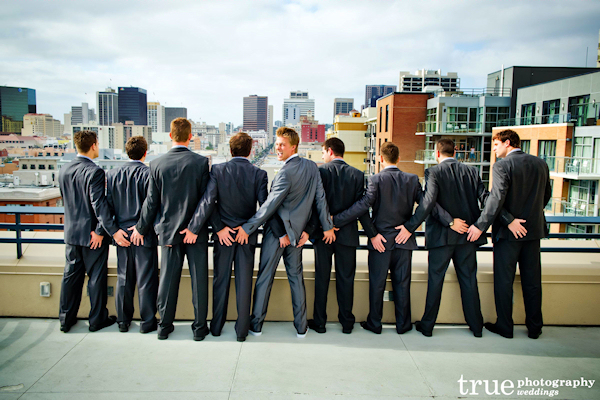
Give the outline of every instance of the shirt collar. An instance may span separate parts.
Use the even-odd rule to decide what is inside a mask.
[[[242,159],[246,161],[249,161],[248,158],[240,156],[235,156],[231,158],[233,159],[231,160],[236,159]]]
[[[78,154],[77,157],[83,158],[93,162],[93,160],[91,158],[84,155]]]
[[[338,158],[335,159],[330,162],[334,162],[336,161],[344,163],[346,163],[344,159]]]
[[[397,166],[393,165],[389,166],[388,166],[384,168],[384,170],[387,169],[393,169],[391,168],[399,169]]]
[[[440,160],[440,164],[445,161],[454,160],[456,159],[453,157],[449,157],[447,158],[446,158],[441,161]]]
[[[144,164],[141,160],[129,160],[129,162],[135,162],[139,163]]]
[[[288,158],[285,162],[286,163],[292,159],[296,157],[298,157],[298,153],[296,153],[294,154]]]
[[[188,149],[188,147],[183,145],[176,145],[171,147],[173,148],[171,149],[179,148],[183,148]]]
[[[519,151],[523,151],[519,148],[516,148],[512,150],[506,155],[509,155],[514,152]]]

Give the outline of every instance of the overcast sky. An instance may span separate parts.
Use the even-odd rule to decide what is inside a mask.
[[[292,90],[307,90],[316,103],[316,116],[322,123],[332,123],[334,97],[352,97],[358,110],[364,102],[365,84],[398,84],[400,70],[436,69],[460,74],[462,88],[485,87],[487,74],[514,65],[559,66],[585,66],[588,47],[588,67],[596,66],[600,21],[600,1],[308,1],[126,1],[3,1],[0,16],[0,85],[28,87],[37,90],[37,110],[61,120],[70,107],[85,102],[96,108],[95,92],[110,86],[136,86],[148,90],[148,101],[157,101],[166,106],[188,107],[188,118],[214,124],[225,122],[242,123],[242,97],[252,94],[266,95],[274,109],[274,120],[281,119],[282,102]]]

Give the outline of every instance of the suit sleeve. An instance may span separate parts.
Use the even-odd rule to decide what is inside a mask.
[[[370,177],[366,193],[348,209],[334,216],[333,220],[336,227],[341,227],[349,223],[354,221],[368,212],[369,208],[373,206],[377,200],[378,186],[377,180],[372,177]],[[363,227],[367,230],[366,226]]]
[[[487,230],[501,210],[504,204],[508,190],[510,186],[510,178],[501,160],[495,164],[493,171],[493,182],[492,189],[488,197],[484,208],[478,220],[474,225],[483,232],[487,231]]]
[[[316,207],[318,212],[319,220],[324,231],[328,231],[333,229],[333,224],[331,216],[329,212],[325,191],[324,190],[320,173],[317,171],[316,178],[317,176],[317,185],[315,197],[315,201]]]
[[[106,186],[106,197],[110,213],[113,218],[113,222],[114,220],[117,225],[116,216],[114,202],[112,190],[112,182],[113,178],[108,174],[106,176],[107,183]],[[95,231],[95,232],[100,235],[104,234],[104,230],[99,223]]]
[[[404,225],[406,229],[412,233],[420,226],[425,219],[432,211],[436,205],[439,191],[439,188],[435,174],[429,173],[429,170],[425,170],[425,176],[426,184],[424,193],[421,200],[414,199],[420,203],[414,214]],[[420,191],[420,185],[418,187]]]
[[[194,213],[187,227],[191,232],[197,235],[209,218],[215,232],[217,232],[223,229],[223,224],[220,219],[220,215],[216,207],[216,203],[218,196],[218,187],[216,178],[212,172],[210,175],[210,180],[202,197],[198,204]]]
[[[151,170],[148,188],[148,193],[142,207],[139,220],[136,226],[137,231],[142,235],[146,235],[152,227],[160,206],[160,190],[159,183],[155,177],[153,171]]]
[[[242,229],[249,235],[255,232],[257,228],[261,225],[275,213],[284,200],[290,189],[291,184],[284,169],[282,170],[276,175],[272,185],[271,191],[263,204],[253,217],[249,219],[246,223],[242,225]]]
[[[544,207],[546,207],[552,196],[552,187],[550,183],[549,173],[549,169],[547,163],[545,166],[546,184],[544,198]]]
[[[112,236],[118,231],[118,229],[111,214],[105,194],[105,175],[103,169],[96,169],[93,174],[89,189],[89,196],[93,210],[99,222],[106,231]]]

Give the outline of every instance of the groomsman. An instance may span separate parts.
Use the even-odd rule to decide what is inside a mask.
[[[371,223],[364,224],[365,231],[370,239],[368,244],[369,250],[368,264],[369,270],[369,313],[366,321],[360,323],[363,328],[378,334],[382,331],[383,298],[388,271],[391,273],[394,301],[397,333],[402,334],[412,329],[411,319],[410,294],[412,251],[418,248],[414,236],[410,237],[406,243],[394,243],[398,227],[411,218],[414,205],[422,200],[422,191],[417,175],[406,173],[398,169],[399,149],[393,142],[385,142],[380,149],[380,154],[383,170],[369,178],[366,194],[346,211],[334,216],[334,225],[340,228],[367,212],[372,207]],[[452,218],[444,210],[440,210],[440,217],[449,222]]]
[[[313,319],[308,320],[309,328],[319,333],[326,333],[327,316],[326,312],[327,296],[332,266],[332,256],[335,255],[335,272],[337,301],[339,309],[338,318],[342,326],[343,333],[351,333],[353,329],[355,318],[352,312],[356,266],[356,249],[359,245],[358,225],[355,220],[341,227],[336,233],[336,241],[327,245],[323,239],[323,232],[315,210],[314,210],[306,230],[314,244],[315,260],[315,294]],[[331,215],[335,215],[345,210],[361,198],[364,193],[364,173],[346,163],[343,158],[346,147],[341,139],[333,137],[325,141],[322,149],[324,164],[319,169]],[[370,223],[368,212],[359,217],[363,226]]]
[[[150,178],[148,195],[143,205],[139,220],[136,226],[129,228],[133,231],[132,240],[135,245],[142,245],[145,236],[150,235],[155,221],[154,229],[158,235],[158,243],[161,247],[161,262],[158,298],[158,311],[161,319],[158,328],[158,340],[164,340],[173,332],[175,315],[184,256],[187,257],[192,288],[192,299],[194,307],[194,320],[192,327],[194,341],[202,341],[209,331],[206,321],[208,298],[208,229],[205,225],[198,233],[198,240],[193,244],[183,243],[187,228],[201,197],[205,192],[209,179],[209,170],[208,159],[189,150],[188,146],[192,136],[190,122],[184,118],[177,118],[171,122],[170,136],[174,144],[169,152],[150,163]]]
[[[294,324],[299,338],[304,338],[308,330],[306,312],[306,299],[302,263],[302,247],[307,240],[309,235],[304,230],[311,214],[312,207],[315,202],[320,221],[324,230],[324,240],[328,243],[336,240],[318,168],[314,162],[299,157],[297,151],[299,140],[298,132],[290,128],[282,127],[277,130],[275,147],[278,160],[286,162],[274,178],[269,195],[256,214],[239,228],[236,240],[242,244],[248,243],[248,236],[277,212],[284,226],[285,235],[278,237],[270,224],[266,225],[263,236],[259,269],[254,294],[253,312],[250,327],[250,333],[257,336],[262,333],[262,327],[266,314],[270,294],[277,267],[282,256],[283,256],[291,290],[294,315]]]
[[[475,242],[492,224],[492,236],[494,244],[494,291],[497,316],[497,322],[484,324],[486,329],[507,338],[512,338],[514,325],[512,316],[513,306],[513,287],[518,261],[523,293],[526,317],[525,323],[528,329],[528,336],[536,340],[542,332],[543,323],[541,305],[542,290],[541,277],[540,240],[549,234],[543,210],[551,197],[551,189],[548,166],[543,159],[524,153],[520,148],[520,139],[517,133],[511,130],[505,130],[493,134],[493,149],[498,159],[493,168],[492,190],[479,219],[469,228],[468,239]],[[504,209],[513,216],[515,220],[507,221],[496,217]]]
[[[116,247],[118,261],[115,303],[117,312],[117,320],[120,332],[127,332],[132,321],[134,310],[134,299],[135,287],[137,281],[141,322],[140,323],[140,333],[148,333],[157,330],[156,306],[158,287],[158,268],[157,239],[152,228],[146,237],[142,246]],[[133,136],[127,142],[125,148],[127,154],[131,161],[119,168],[108,171],[107,176],[107,198],[109,206],[115,217],[115,223],[122,229],[127,229],[138,221],[142,207],[148,191],[150,168],[144,164],[147,150],[147,141],[141,136]]]
[[[68,332],[77,321],[77,316],[82,296],[82,290],[86,272],[88,276],[88,288],[91,305],[89,317],[89,330],[94,332],[114,324],[117,319],[113,316],[109,317],[107,307],[107,264],[109,248],[108,240],[104,240],[103,233],[108,232],[119,246],[130,246],[125,233],[113,222],[105,195],[105,173],[92,160],[99,156],[99,147],[96,133],[91,131],[81,131],[74,134],[73,140],[78,153],[76,158],[62,168],[59,174],[59,185],[65,208],[64,234],[66,261],[61,287],[59,317],[62,332]]]
[[[188,227],[185,243],[195,243],[197,234],[207,221],[211,222],[214,232],[213,266],[214,270],[213,285],[213,316],[210,326],[212,336],[219,336],[226,321],[232,266],[235,262],[235,280],[237,311],[238,315],[235,329],[238,341],[245,341],[249,330],[253,271],[258,232],[253,233],[246,244],[237,243],[231,235],[236,233],[233,228],[241,225],[254,215],[257,203],[262,206],[268,195],[268,180],[266,172],[251,164],[247,158],[251,154],[253,140],[247,133],[241,132],[230,138],[230,150],[233,157],[229,162],[214,165],[211,170],[209,184]]]

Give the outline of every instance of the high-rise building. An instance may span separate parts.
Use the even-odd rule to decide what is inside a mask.
[[[115,127],[114,136],[114,149],[118,149],[125,150],[125,145],[128,139],[134,136],[141,136],[145,138],[148,144],[150,144],[153,142],[152,133],[152,128],[146,125],[144,126],[132,124],[130,120],[126,124],[118,123],[112,125]]]
[[[396,91],[397,87],[394,85],[366,85],[365,98],[365,108],[372,107],[376,107],[376,101],[380,98],[388,94]]]
[[[289,99],[284,99],[283,108],[283,122],[285,126],[298,125],[301,116],[315,115],[315,100],[309,98],[308,92],[302,91],[291,91]]]
[[[460,88],[460,80],[456,72],[450,72],[446,75],[442,75],[441,70],[428,70],[422,69],[412,74],[408,71],[401,71],[399,83],[400,87],[399,92],[423,92],[428,87],[438,87],[447,92],[457,92]]]
[[[335,98],[334,101],[334,114],[333,116],[335,121],[335,116],[341,114],[348,114],[353,110],[354,106],[354,99],[352,98]]]
[[[152,133],[160,133],[164,132],[165,122],[165,107],[158,102],[147,102],[147,115],[148,125],[152,127]]]
[[[88,103],[82,103],[81,106],[72,106],[71,114],[71,118],[70,125],[83,124],[88,124],[92,121],[95,121],[95,113],[94,108],[90,109]],[[69,123],[65,120],[65,124]]]
[[[367,133],[369,129],[367,122],[368,120],[368,112],[375,113],[374,108],[366,108],[362,113],[356,112],[345,115],[336,115],[334,119],[334,125],[333,129],[327,133],[327,138],[336,137],[343,141],[345,145],[344,161],[350,165],[364,172],[368,170],[367,162],[368,154],[368,137]]]
[[[61,137],[63,133],[63,127],[59,120],[54,119],[51,114],[35,114],[31,113],[29,114],[25,114],[23,118],[23,127],[20,133],[23,136],[38,136],[57,137]]]
[[[34,89],[13,87],[4,86],[0,86],[0,111],[1,119],[0,132],[4,132],[21,133],[23,126],[23,118],[27,113],[37,113],[36,102],[36,93]]]
[[[165,132],[170,132],[170,127],[171,123],[174,119],[182,117],[187,119],[187,108],[181,107],[165,107],[164,133]]]
[[[145,89],[134,87],[118,87],[119,102],[118,106],[119,112],[118,122],[123,123],[127,121],[133,121],[135,125],[147,125],[147,93]]]
[[[268,108],[268,124],[267,122],[268,130],[267,130],[269,141],[271,141],[271,138],[275,136],[273,129],[274,123],[273,117],[274,115],[273,109],[273,105],[269,105]]]
[[[243,98],[243,131],[256,131],[263,130],[266,132],[268,129],[268,96],[262,96],[252,95]]]
[[[119,121],[119,100],[118,95],[115,90],[109,87],[104,92],[96,92],[97,101],[98,119],[97,121],[99,126],[109,126]]]

